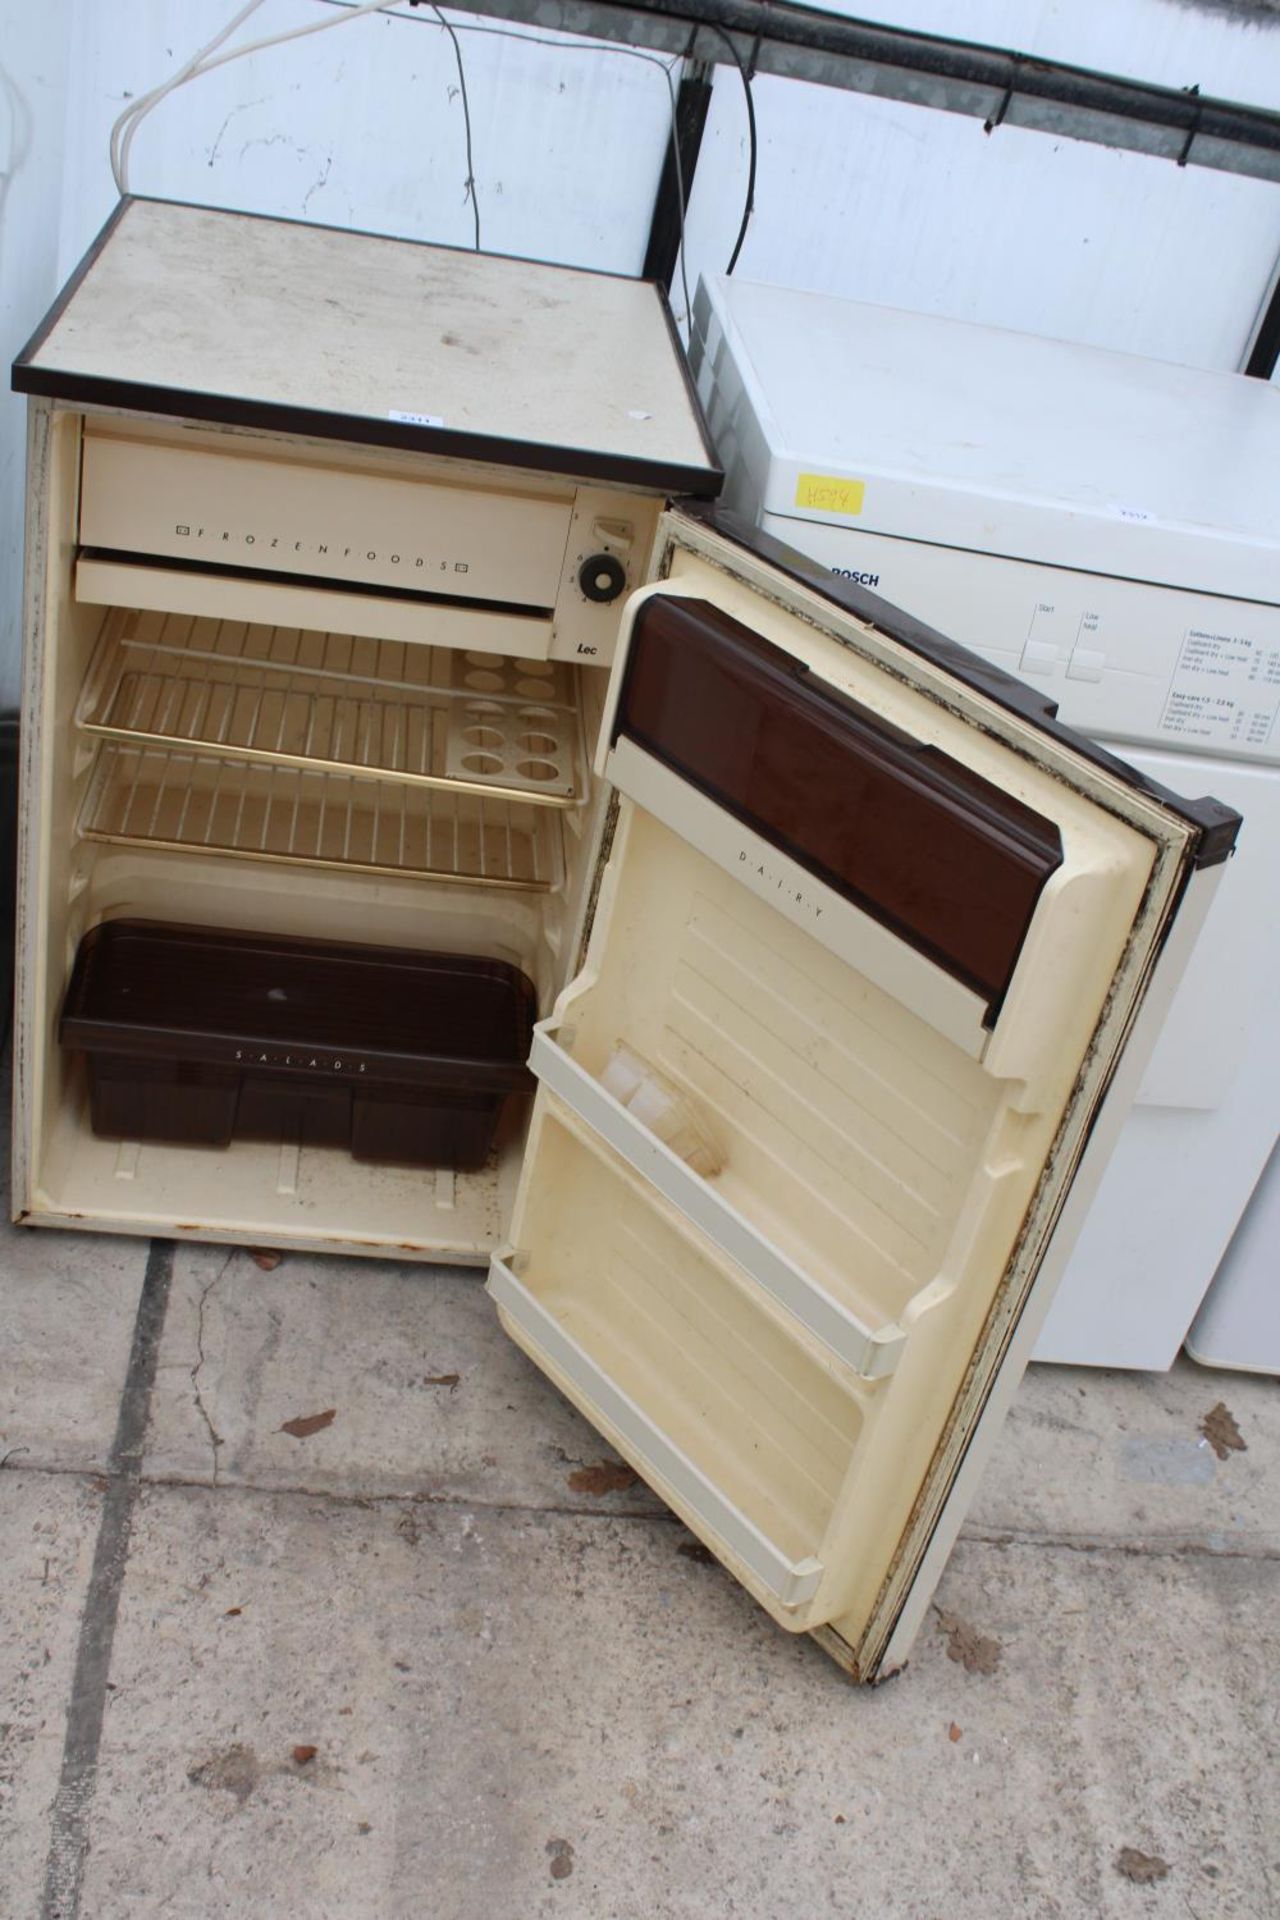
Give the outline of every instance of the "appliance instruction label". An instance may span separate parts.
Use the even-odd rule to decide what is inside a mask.
[[[1280,698],[1280,638],[1266,640],[1190,627],[1185,632],[1160,721],[1161,732],[1185,740],[1253,748],[1269,745],[1275,734]]]

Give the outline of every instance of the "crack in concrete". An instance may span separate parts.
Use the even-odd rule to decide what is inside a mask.
[[[142,1485],[141,1470],[159,1354],[171,1289],[173,1262],[172,1242],[152,1241],[148,1254],[109,1462],[91,1569],[81,1618],[57,1791],[54,1799],[39,1920],[78,1920],[91,1820],[119,1604],[131,1544],[133,1520]]]
[[[1215,1546],[1209,1542],[1184,1539],[1146,1540],[1099,1534],[1053,1534],[1024,1529],[997,1528],[966,1524],[961,1530],[959,1540],[981,1545],[1020,1547],[1157,1558],[1203,1557],[1215,1560],[1247,1560],[1268,1561],[1280,1559],[1280,1546]]]
[[[412,1493],[352,1493],[291,1483],[270,1484],[237,1478],[230,1480],[173,1471],[141,1474],[142,1485],[163,1490],[213,1491],[262,1497],[307,1499],[354,1510],[400,1509],[540,1515],[589,1520],[684,1526],[676,1514],[666,1509],[642,1510],[576,1506],[563,1503],[469,1498],[460,1494]],[[964,1526],[958,1544],[1103,1554],[1160,1559],[1201,1558],[1213,1561],[1280,1562],[1280,1544],[1221,1548],[1191,1540],[1142,1543],[1116,1536],[1057,1535],[1023,1530]],[[9,1467],[8,1472],[102,1479],[102,1470],[46,1463]]]
[[[200,1375],[207,1359],[204,1344],[205,1314],[210,1295],[225,1275],[235,1257],[234,1248],[200,1292],[197,1310],[196,1341],[197,1358],[190,1370],[194,1401],[209,1436],[211,1452],[212,1472],[211,1484],[215,1489],[220,1486],[218,1452],[225,1442],[214,1425],[201,1390]]]

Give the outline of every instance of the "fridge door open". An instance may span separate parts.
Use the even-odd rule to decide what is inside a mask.
[[[868,596],[832,589],[784,549],[708,510],[665,515],[650,583],[627,606],[596,766],[616,792],[581,968],[537,1032],[530,1060],[540,1084],[509,1244],[492,1263],[489,1285],[505,1328],[784,1628],[812,1631],[857,1678],[874,1678],[904,1610],[919,1618],[922,1577],[936,1578],[939,1542],[958,1522],[950,1491],[1021,1346],[1013,1337],[1180,902],[1231,849],[1237,817],[1212,802],[1180,803],[1061,728],[1036,695]]]

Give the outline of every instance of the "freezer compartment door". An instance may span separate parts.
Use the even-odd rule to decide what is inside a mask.
[[[785,1628],[816,1630],[855,1674],[872,1677],[942,1515],[1166,937],[1181,890],[1213,827],[1151,792],[1040,716],[1006,706],[969,682],[947,653],[911,645],[701,520],[678,513],[666,518],[657,582],[632,598],[613,676],[599,762],[620,791],[581,970],[536,1033],[531,1059],[540,1090],[510,1237],[489,1283],[505,1327]]]
[[[755,864],[776,892],[792,887],[791,871],[806,875],[815,932],[845,903],[890,934],[898,947],[919,955],[981,1000],[983,1024],[991,1024],[1005,995],[1037,903],[1064,856],[1057,822],[934,741],[909,731],[710,599],[656,592],[633,613],[628,660],[613,716],[611,761],[616,784],[646,803],[670,792],[673,812],[691,804],[686,787],[750,836],[739,850],[739,865]],[[787,863],[775,875],[773,854]]]

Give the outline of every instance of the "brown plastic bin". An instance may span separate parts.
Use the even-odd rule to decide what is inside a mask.
[[[112,1138],[225,1147],[233,1139],[297,1138],[308,1144],[346,1147],[358,1160],[474,1170],[486,1162],[507,1102],[531,1096],[535,1082],[526,1064],[536,1012],[535,989],[524,974],[504,961],[123,919],[101,923],[81,940],[60,1020],[60,1044],[87,1055],[93,1131]]]

